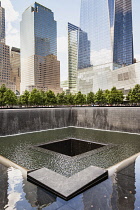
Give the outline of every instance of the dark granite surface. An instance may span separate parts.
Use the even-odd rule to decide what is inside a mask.
[[[44,189],[48,190],[56,195],[57,195],[66,200],[68,200],[79,194],[89,188],[107,179],[108,177],[108,171],[98,167],[92,166],[89,167],[75,174],[70,177],[69,178],[61,175],[53,171],[46,168],[42,168],[34,171],[28,172],[27,176],[27,180],[30,181],[38,186],[42,187]]]
[[[140,157],[138,157],[133,165],[132,164],[118,173],[109,178],[105,181],[87,190],[83,193],[79,195],[68,201],[66,201],[30,183],[22,176],[21,172],[17,169],[11,168],[7,168],[1,165],[0,166],[0,181],[1,185],[0,192],[0,209],[5,209],[6,207],[10,209],[18,209],[20,210],[25,209],[30,210],[34,209],[53,210],[106,210],[136,210],[140,209]],[[3,197],[3,192],[5,193]]]

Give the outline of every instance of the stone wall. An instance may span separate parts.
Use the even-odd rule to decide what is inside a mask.
[[[24,109],[4,110],[0,110],[0,120],[1,124],[0,129],[0,136],[21,133],[36,131],[50,129],[57,128],[66,127],[70,126],[71,118],[70,113],[71,115],[71,110],[68,108],[64,109],[50,108],[34,108],[32,109]]]
[[[119,131],[136,133],[140,133],[140,107],[92,107],[85,107],[87,108],[82,107],[80,108],[72,108],[72,113],[73,117],[77,117],[75,121],[74,119],[75,125],[73,126],[82,127],[93,128],[97,129],[110,130]]]
[[[46,108],[24,109],[4,110],[0,110],[0,120],[1,124],[0,129],[0,136],[29,132],[57,128],[72,126],[81,127],[100,129],[107,130],[122,131],[136,133],[140,133],[140,107],[74,107],[72,108]]]

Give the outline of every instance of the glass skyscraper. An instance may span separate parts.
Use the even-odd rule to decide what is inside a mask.
[[[78,27],[70,23],[68,23],[68,72],[69,80],[68,78],[69,84],[69,88],[71,92],[77,92],[76,83],[77,85],[77,69],[80,69],[85,68],[90,66],[90,42],[88,39],[87,33],[83,31]]]
[[[31,91],[31,87],[36,87],[42,89],[47,88],[48,84],[44,82],[45,75],[48,75],[47,68],[48,67],[45,67],[46,60],[50,59],[50,63],[54,58],[54,63],[56,63],[57,57],[57,24],[55,20],[54,21],[54,16],[53,12],[49,9],[35,2],[35,3],[26,9],[22,16],[20,36],[21,46],[21,94],[26,89],[30,89]],[[60,66],[58,63],[58,68],[56,69],[57,81],[55,79],[54,86],[57,84],[60,88]],[[53,85],[53,81],[51,81],[52,83],[52,87]],[[51,73],[49,69],[50,75]]]
[[[88,39],[90,42],[90,61],[93,66],[105,64],[112,63],[112,70],[123,66],[129,65],[133,63],[133,44],[132,21],[132,4],[131,0],[81,0],[81,11],[80,24],[80,28],[87,33]]]

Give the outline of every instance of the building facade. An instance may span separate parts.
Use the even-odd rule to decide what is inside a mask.
[[[1,0],[0,2],[0,42],[5,43],[5,9],[1,7]]]
[[[57,65],[56,72],[54,72],[54,68],[50,70],[50,66],[48,70],[46,63],[49,59],[55,63],[56,63],[57,59],[57,24],[55,20],[54,21],[54,16],[53,12],[49,9],[35,2],[35,3],[26,9],[22,16],[21,27],[20,26],[21,34],[20,40],[21,42],[21,94],[27,89],[28,91],[32,87],[39,87],[42,89],[47,89],[50,82],[53,89],[60,89],[60,65]],[[57,74],[57,82],[55,78],[55,74]],[[53,78],[52,80],[48,82],[49,78]],[[50,77],[53,72],[54,76]],[[45,75],[48,75],[48,80]]]
[[[83,31],[78,27],[70,23],[68,23],[68,74],[69,88],[70,92],[76,93],[77,91],[77,69],[80,69],[90,67],[90,42],[88,39],[87,33]]]
[[[75,92],[77,91],[77,77],[78,61],[78,50],[79,36],[79,32],[80,28],[70,23],[68,23],[68,86],[70,91],[74,93]]]
[[[20,83],[21,79],[20,74],[20,49],[18,48],[12,47],[11,50],[10,60],[11,68],[11,81],[15,83],[16,87],[16,90],[19,95],[20,91]]]
[[[107,89],[111,90],[111,89],[114,85],[118,90],[122,90],[126,95],[130,90],[130,89],[134,88],[136,84],[140,84],[140,62],[134,64],[117,69],[112,71],[112,65],[110,64],[99,65],[99,66],[87,68],[80,70],[78,70],[77,81],[77,90],[82,92],[84,94],[88,94],[86,93],[92,92],[96,93],[99,89],[99,88],[103,90],[104,91]]]
[[[105,64],[110,63],[112,64],[112,69],[114,69],[133,64],[133,44],[132,21],[132,0],[102,0],[98,1],[92,0],[81,0],[81,11],[80,24],[80,28],[87,33],[90,44],[90,59],[91,65],[96,66]]]
[[[15,83],[10,80],[11,79],[11,75],[10,58],[10,48],[9,46],[5,44],[5,9],[1,7],[1,1],[0,3],[0,86],[4,84],[6,85],[6,87],[14,91],[15,93]]]

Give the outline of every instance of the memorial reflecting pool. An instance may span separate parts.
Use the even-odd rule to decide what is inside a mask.
[[[116,132],[103,131],[99,130],[87,129],[71,127],[67,128],[44,131],[11,136],[0,137],[1,146],[0,147],[0,155],[29,170],[45,167],[63,175],[68,177],[92,165],[104,168],[107,168],[112,166],[139,152],[140,150],[140,135]],[[101,209],[105,210],[106,209],[140,209],[140,158],[138,157],[135,162],[126,168],[110,177],[105,181],[87,190],[83,193],[68,201],[65,201],[58,197],[27,181],[26,177],[23,176],[20,170],[10,167],[8,168],[1,164],[0,167],[0,175],[1,173],[0,182],[1,186],[0,193],[1,194],[0,209],[10,208],[21,209],[49,209],[70,210],[74,209],[76,210]],[[80,139],[105,145],[105,146],[74,156],[70,156],[53,151],[45,150],[37,146],[58,140],[68,139],[69,138]]]

